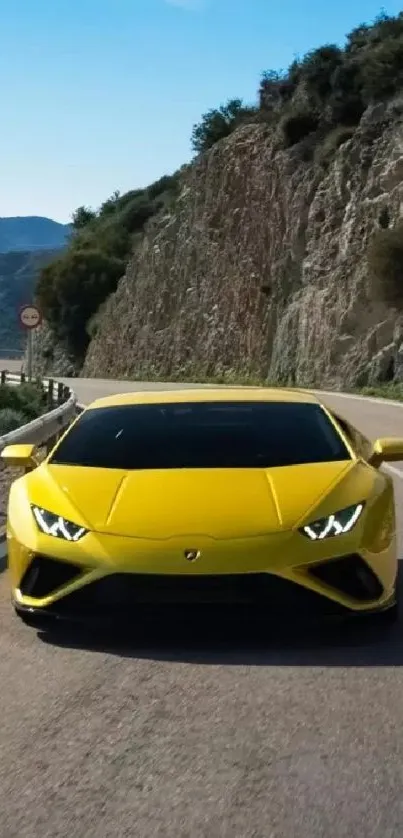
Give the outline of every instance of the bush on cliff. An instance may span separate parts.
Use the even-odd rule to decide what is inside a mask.
[[[244,105],[241,99],[233,99],[216,109],[209,110],[193,128],[191,143],[195,153],[205,152],[244,123],[264,121],[273,124],[282,117],[282,131],[286,148],[295,144],[320,127],[333,131],[335,127],[357,125],[366,107],[371,104],[393,95],[403,88],[403,11],[394,18],[382,13],[372,25],[363,25],[354,29],[347,37],[344,49],[335,44],[326,44],[309,52],[301,60],[294,60],[287,71],[264,71],[260,82],[257,108]]]
[[[292,63],[287,72],[281,74],[265,73],[261,81],[259,92],[259,109],[271,111],[279,106],[300,110],[302,105],[306,111],[316,115],[322,124],[331,127],[342,124],[350,125],[357,124],[367,106],[400,92],[403,85],[403,11],[395,17],[380,14],[372,25],[363,25],[355,29],[348,35],[343,49],[331,44],[320,47],[310,52],[303,58]]]
[[[301,112],[294,113],[284,119],[281,126],[282,130],[284,143],[286,147],[291,147],[313,132],[318,128],[319,122],[315,116],[305,111],[299,111]]]
[[[65,345],[69,354],[81,365],[89,342],[88,324],[106,298],[115,290],[119,279],[123,274],[134,245],[142,233],[147,222],[162,210],[171,208],[178,194],[179,182],[179,173],[169,176],[164,176],[146,189],[133,190],[121,196],[117,191],[102,204],[97,212],[85,207],[78,208],[73,216],[73,235],[69,246],[58,259],[54,261],[41,272],[37,285],[36,296],[46,319],[57,339]]]
[[[256,116],[256,108],[244,106],[242,99],[233,99],[216,109],[212,109],[203,115],[200,123],[196,124],[193,128],[191,141],[193,150],[197,154],[207,151],[219,141],[227,137],[242,124],[244,124],[249,121],[253,121]]]
[[[232,98],[218,108],[207,111],[193,128],[191,142],[194,153],[204,152],[244,124],[262,122],[275,129],[280,124],[284,145],[288,147],[300,143],[301,158],[326,166],[339,145],[349,138],[367,106],[396,94],[403,88],[403,11],[394,18],[381,13],[371,25],[361,25],[348,34],[343,49],[335,44],[325,44],[292,63],[286,71],[266,71],[260,81],[257,106],[245,106],[241,99]],[[84,206],[78,208],[73,217],[73,236],[65,253],[42,272],[37,291],[38,300],[57,339],[63,343],[79,368],[83,360],[91,336],[98,327],[97,311],[115,288],[133,250],[141,240],[147,223],[159,213],[174,211],[179,189],[180,171],[170,176],[164,176],[147,188],[133,190],[124,195],[115,193],[96,211]],[[400,253],[396,237],[376,240],[370,260],[377,278],[379,292],[385,300],[400,300]]]
[[[368,268],[374,297],[388,305],[399,308],[403,308],[403,222],[392,228],[378,230],[373,237],[368,248]]]
[[[88,321],[101,303],[116,289],[118,281],[124,272],[125,264],[123,260],[106,254],[100,250],[71,248],[66,254],[43,270],[38,283],[37,294],[46,313],[46,317],[55,334],[77,358],[83,359],[88,341],[86,326]]]

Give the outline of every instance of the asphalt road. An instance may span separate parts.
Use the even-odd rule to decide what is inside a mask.
[[[10,611],[7,574],[0,575],[0,685],[2,704],[0,747],[0,838],[121,838],[125,836],[172,838],[358,838],[400,838],[403,834],[403,663],[402,626],[380,635],[364,631],[262,637],[257,627],[211,621],[207,617],[192,624],[174,618],[136,632],[128,639],[69,635],[50,642],[18,622]],[[326,400],[372,437],[403,433],[403,407],[329,395]],[[74,380],[73,385],[83,402],[105,393],[134,388],[137,384]],[[394,473],[400,533],[403,529],[403,471]]]

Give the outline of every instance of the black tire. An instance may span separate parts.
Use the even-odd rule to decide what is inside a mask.
[[[45,631],[54,630],[57,626],[57,619],[51,616],[43,614],[15,609],[15,611],[19,619],[26,625],[38,631]]]
[[[370,623],[375,626],[393,627],[399,620],[400,612],[398,596],[396,590],[395,595],[395,602],[388,608],[382,611],[376,612],[369,616]]]
[[[382,612],[377,615],[377,620],[386,625],[393,625],[397,623],[399,619],[399,606],[397,601],[393,606]]]

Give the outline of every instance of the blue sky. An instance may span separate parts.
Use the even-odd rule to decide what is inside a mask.
[[[340,0],[329,3],[323,0],[225,0],[0,0],[0,67],[2,86],[0,149],[0,216],[39,214],[67,222],[76,206],[84,204],[96,207],[114,191],[140,187],[183,164],[191,157],[190,140],[192,125],[199,120],[202,113],[233,96],[254,102],[262,70],[287,67],[293,57],[325,42],[343,42],[345,33],[363,21],[370,21],[379,13],[381,4],[372,0]],[[403,6],[398,0],[383,3],[385,11],[395,15]]]

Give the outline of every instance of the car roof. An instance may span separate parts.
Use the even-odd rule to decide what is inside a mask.
[[[161,389],[127,392],[103,397],[92,402],[87,409],[101,408],[131,405],[215,402],[272,402],[319,404],[319,399],[312,393],[302,390],[282,388],[247,387],[223,387],[219,388],[205,387],[182,389],[178,384],[178,389],[171,389],[167,390]]]

